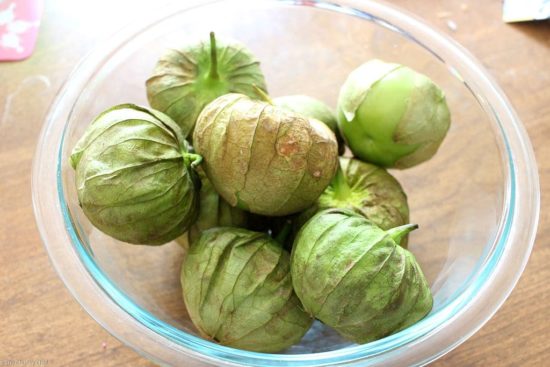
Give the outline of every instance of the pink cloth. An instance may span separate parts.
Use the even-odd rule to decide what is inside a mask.
[[[42,0],[0,0],[0,61],[4,60],[21,60],[30,56],[34,48],[37,36],[42,8]]]

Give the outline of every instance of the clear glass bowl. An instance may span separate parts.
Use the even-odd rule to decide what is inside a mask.
[[[512,290],[525,266],[534,240],[539,211],[539,191],[536,164],[527,135],[505,96],[474,58],[452,40],[392,6],[369,1],[334,1],[330,2],[314,1],[187,2],[153,13],[106,41],[76,68],[53,104],[40,138],[33,169],[33,199],[38,226],[53,263],[68,288],[87,311],[111,333],[143,355],[161,365],[270,366],[336,366],[423,365],[444,354],[472,335],[493,315]],[[212,29],[220,36],[230,36],[247,44],[262,62],[271,95],[310,94],[334,106],[339,89],[349,72],[368,59],[376,58],[405,64],[428,75],[445,90],[452,115],[452,127],[438,154],[428,162],[408,170],[394,171],[410,197],[411,220],[421,226],[410,238],[410,249],[415,253],[431,285],[435,300],[433,311],[419,323],[399,333],[365,345],[352,345],[317,323],[300,344],[281,354],[260,354],[224,347],[198,337],[189,319],[182,300],[179,279],[182,250],[175,242],[158,248],[118,243],[92,227],[78,206],[74,185],[74,174],[68,163],[69,153],[93,117],[110,106],[125,102],[146,104],[144,83],[162,50],[191,38],[206,36]]]

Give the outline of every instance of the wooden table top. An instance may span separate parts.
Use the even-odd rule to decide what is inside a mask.
[[[19,360],[46,361],[52,366],[149,366],[153,365],[111,336],[85,312],[67,291],[51,266],[35,225],[30,194],[30,174],[33,155],[45,114],[56,92],[77,62],[100,38],[118,28],[121,22],[118,17],[130,3],[137,12],[147,9],[150,4],[135,5],[132,1],[99,1],[77,2],[53,0],[47,2],[36,50],[32,57],[22,62],[0,63],[0,280],[2,294],[0,301],[0,365]],[[496,0],[483,2],[446,0],[440,1],[396,0],[392,2],[421,16],[442,32],[450,34],[473,53],[485,65],[511,100],[529,133],[538,159],[542,196],[542,206],[537,240],[527,268],[512,295],[492,319],[475,336],[431,365],[436,366],[541,366],[550,364],[550,306],[550,204],[547,199],[550,192],[550,55],[550,21],[510,25],[501,21],[501,2]]]

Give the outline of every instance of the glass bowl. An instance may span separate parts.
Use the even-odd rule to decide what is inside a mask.
[[[225,1],[187,2],[158,10],[104,42],[76,68],[55,100],[42,132],[34,162],[32,184],[34,209],[41,234],[53,264],[68,288],[90,315],[115,336],[146,357],[161,365],[270,366],[334,366],[423,365],[441,356],[471,336],[495,313],[514,287],[527,262],[535,236],[539,206],[539,191],[536,165],[528,137],[508,101],[484,69],[468,52],[439,32],[390,5],[364,1]],[[261,61],[271,95],[304,94],[319,98],[334,107],[339,89],[349,72],[372,57],[407,65],[429,76],[445,90],[452,115],[452,128],[435,158],[409,170],[394,171],[409,196],[412,221],[421,227],[410,236],[410,248],[423,267],[436,301],[432,311],[426,318],[406,330],[366,345],[352,345],[317,322],[300,343],[281,354],[255,353],[224,347],[198,337],[190,321],[181,298],[179,270],[184,250],[174,242],[161,247],[134,246],[117,242],[93,228],[78,206],[73,172],[68,163],[69,153],[93,117],[112,105],[128,102],[146,104],[144,83],[163,49],[206,34],[213,29],[221,37],[233,37],[248,45]]]

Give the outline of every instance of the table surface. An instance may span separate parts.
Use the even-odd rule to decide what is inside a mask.
[[[0,280],[2,294],[0,301],[0,365],[7,365],[6,361],[23,361],[46,362],[54,366],[149,366],[154,365],[111,336],[85,312],[67,291],[51,266],[35,225],[30,192],[30,174],[33,155],[45,114],[55,94],[79,59],[103,37],[121,26],[121,17],[130,2],[136,13],[146,11],[150,3],[135,5],[132,1],[109,2],[105,0],[82,2],[66,0],[51,0],[46,5],[36,50],[32,57],[22,62],[0,63]],[[542,204],[537,240],[527,268],[513,293],[496,315],[476,334],[456,349],[432,364],[436,366],[546,366],[550,357],[550,281],[550,205],[547,200],[550,193],[550,90],[550,21],[509,25],[501,21],[501,1],[393,0],[396,4],[419,15],[443,33],[450,34],[473,53],[491,73],[511,100],[528,131],[538,159],[541,184]]]

